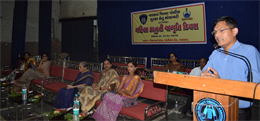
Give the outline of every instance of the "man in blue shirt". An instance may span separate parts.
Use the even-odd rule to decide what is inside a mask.
[[[260,82],[260,54],[258,50],[254,47],[251,45],[244,44],[239,42],[236,38],[237,33],[238,35],[238,30],[236,21],[233,17],[224,16],[219,18],[214,22],[214,30],[212,31],[212,35],[214,35],[216,41],[221,48],[219,49],[226,51],[238,54],[247,57],[251,64],[252,68],[253,78],[253,82]],[[203,77],[219,78],[226,79],[242,81],[248,81],[249,68],[245,62],[243,60],[236,57],[232,56],[227,53],[223,53],[219,51],[215,50],[214,50],[212,54],[210,55],[209,60],[207,64],[203,69],[201,75]],[[251,112],[250,107],[251,106],[250,102],[242,100],[239,100],[239,120],[250,120],[251,116]],[[253,90],[255,89],[250,89]]]

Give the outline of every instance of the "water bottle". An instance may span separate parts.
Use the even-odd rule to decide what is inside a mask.
[[[178,101],[176,99],[175,104],[175,109],[177,113],[178,111]]]
[[[79,100],[77,96],[77,95],[76,93],[74,99],[73,112],[73,121],[79,121]]]
[[[74,101],[75,102],[76,101],[79,105],[79,99],[77,94],[75,94]]]
[[[25,105],[27,104],[27,100],[22,100],[22,104]]]
[[[22,100],[27,100],[27,89],[25,85],[26,84],[23,84],[22,91]]]
[[[6,102],[8,106],[9,94],[7,94],[6,101]]]

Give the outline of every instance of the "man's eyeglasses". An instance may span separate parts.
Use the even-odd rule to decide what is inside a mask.
[[[217,32],[220,32],[221,33],[226,30],[232,29],[234,28],[228,28],[226,29],[221,29],[216,31],[212,31],[211,33],[213,36],[217,34]]]
[[[41,56],[44,57],[49,57],[47,56]]]
[[[170,56],[170,58],[175,58],[175,56]]]

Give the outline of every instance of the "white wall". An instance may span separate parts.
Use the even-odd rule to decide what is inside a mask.
[[[0,12],[1,16],[1,42],[11,42],[12,40],[12,29],[13,21],[14,5],[14,0],[9,0],[11,1],[1,1],[1,14]]]
[[[0,67],[5,66],[10,66],[11,64],[11,50],[12,32],[13,19],[14,7],[14,0],[9,0],[11,1],[1,1],[0,4],[0,10],[1,8],[0,17],[0,44]],[[1,77],[1,72],[0,75]]]
[[[26,29],[26,33],[25,42],[38,42],[39,40],[39,0],[28,0],[27,16]]]
[[[62,29],[62,25],[60,21],[59,23],[60,13],[60,4],[59,0],[53,0],[52,3],[52,19],[55,21],[53,22],[52,20],[52,24],[54,23],[54,32],[53,31],[53,26],[52,29],[52,36],[51,34],[52,38],[52,43],[51,52],[51,56],[54,60],[55,58],[54,52],[55,54],[56,52],[56,59],[61,52],[61,43],[62,39],[61,37]],[[54,48],[53,43],[54,40],[56,40],[54,41],[58,40],[59,42],[59,43],[58,47]],[[53,32],[54,34],[53,36]],[[53,38],[56,38],[54,39]]]
[[[57,0],[53,0],[52,3],[52,17],[54,20],[54,26],[55,34],[55,38],[57,38],[61,41],[62,41],[61,36],[61,29],[62,25],[60,21],[59,23],[60,13],[60,2]],[[52,36],[53,38],[53,33]]]

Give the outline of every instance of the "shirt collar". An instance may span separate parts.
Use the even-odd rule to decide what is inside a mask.
[[[242,44],[237,40],[236,41],[232,47],[230,48],[229,52],[232,51],[234,52],[236,47],[238,47]],[[223,50],[224,50],[222,46],[220,49]]]

